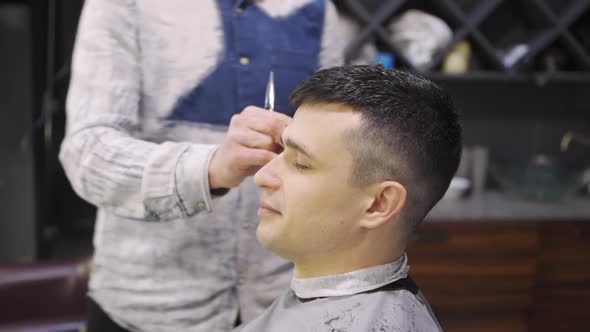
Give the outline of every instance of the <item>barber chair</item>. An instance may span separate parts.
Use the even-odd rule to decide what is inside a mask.
[[[0,332],[52,332],[79,331],[85,324],[87,286],[90,267],[90,256],[73,259],[35,263],[13,264],[0,264]]]

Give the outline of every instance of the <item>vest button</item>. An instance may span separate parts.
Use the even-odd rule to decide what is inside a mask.
[[[241,65],[248,65],[250,63],[250,59],[247,57],[243,57],[245,56],[241,57],[240,57],[239,61]]]

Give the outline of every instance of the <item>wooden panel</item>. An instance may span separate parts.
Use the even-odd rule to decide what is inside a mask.
[[[409,246],[409,250],[415,255],[424,254],[428,255],[437,254],[457,254],[461,256],[469,255],[490,254],[495,255],[505,253],[514,253],[535,251],[538,242],[535,223],[510,223],[506,222],[498,223],[476,222],[472,223],[426,223],[421,225]]]
[[[535,223],[432,223],[423,225],[419,230],[415,239],[409,246],[407,251],[411,268],[410,272],[426,296],[446,331],[525,331],[533,305],[532,300],[532,290],[534,285],[535,263],[538,241]]]
[[[527,322],[522,320],[519,316],[500,315],[502,316],[497,316],[477,317],[479,316],[468,317],[462,316],[462,317],[447,319],[443,322],[441,322],[442,327],[445,332],[471,332],[475,331],[480,332],[527,332],[528,330]]]
[[[588,309],[590,305],[590,223],[552,223],[539,225],[540,241],[540,250],[534,298],[536,305],[536,310],[532,319],[532,331],[555,331],[559,330],[580,331],[588,329]]]

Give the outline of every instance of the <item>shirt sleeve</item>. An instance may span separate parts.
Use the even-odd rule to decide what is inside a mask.
[[[326,7],[324,23],[324,28],[322,34],[321,46],[319,59],[320,69],[328,68],[334,66],[338,66],[344,64],[344,52],[348,42],[350,41],[353,36],[349,35],[345,29],[342,29],[342,23],[338,12],[334,4],[330,1],[326,1]]]
[[[326,14],[322,39],[322,46],[320,54],[320,69],[343,65],[346,61],[346,49],[351,42],[360,34],[361,27],[354,19],[339,12],[331,1],[328,1],[326,5]],[[373,64],[377,50],[373,40],[368,40],[357,50],[352,54],[353,58],[349,60],[349,64],[364,65]]]
[[[176,219],[212,209],[208,180],[208,164],[216,146],[177,142],[166,142],[159,144],[139,139],[140,115],[141,76],[137,26],[137,11],[133,0],[86,0],[81,16],[73,55],[71,81],[66,104],[67,120],[66,134],[61,146],[59,157],[73,188],[78,195],[92,204],[124,217],[142,220],[161,221]]]

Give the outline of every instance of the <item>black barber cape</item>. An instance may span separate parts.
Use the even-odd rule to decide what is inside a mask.
[[[234,330],[236,332],[371,332],[399,331],[408,332],[419,332],[442,331],[426,300],[409,276],[375,289],[349,295],[320,297],[303,299],[296,296],[295,292],[291,289],[275,300],[273,304],[260,316],[251,322]]]

